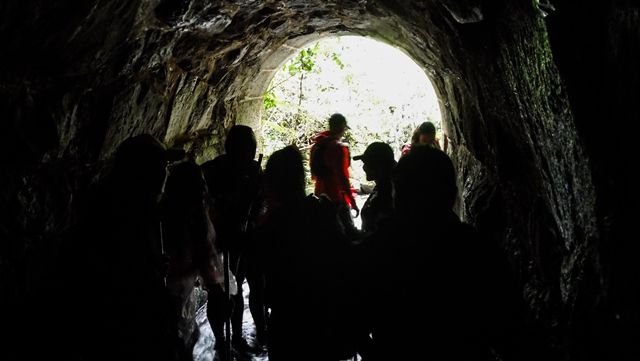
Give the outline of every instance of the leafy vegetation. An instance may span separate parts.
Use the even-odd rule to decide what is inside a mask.
[[[352,155],[361,154],[369,143],[376,141],[388,142],[399,155],[400,149],[409,139],[416,126],[427,119],[439,125],[439,112],[430,114],[417,105],[426,100],[425,91],[413,93],[393,99],[384,96],[380,90],[370,87],[372,74],[362,76],[362,63],[345,58],[350,46],[343,45],[339,37],[321,41],[303,49],[281,67],[281,71],[276,74],[264,96],[264,106],[262,118],[262,151],[266,156],[285,146],[293,144],[307,154],[315,136],[327,128],[327,119],[330,114],[336,112],[343,113],[347,118],[351,129],[345,136],[344,141],[349,144]],[[364,181],[365,177],[360,164],[354,165],[352,173],[354,186]],[[354,49],[362,52],[366,58],[367,47]],[[381,72],[400,71],[404,69],[382,69]]]

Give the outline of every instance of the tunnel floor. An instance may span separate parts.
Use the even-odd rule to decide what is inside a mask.
[[[193,357],[194,361],[223,361],[218,356],[214,350],[214,346],[216,341],[206,315],[206,305],[198,310],[196,317],[200,333],[199,339],[194,348]],[[255,338],[255,326],[249,309],[248,302],[249,289],[246,281],[243,285],[244,304],[243,325],[243,334],[249,346],[253,346],[257,344]],[[252,349],[239,352],[233,352],[234,360],[241,361],[264,361],[268,360],[266,349],[262,351],[256,347],[252,347]]]
[[[247,342],[253,348],[239,352],[233,352],[233,360],[238,361],[268,361],[267,349],[261,350],[255,347],[257,344],[255,338],[255,326],[248,305],[248,298],[249,290],[247,282],[243,284],[244,305],[243,326],[243,334]],[[215,341],[216,341],[206,315],[206,305],[198,310],[196,317],[200,333],[199,339],[194,348],[193,357],[193,361],[222,361],[214,350]],[[360,356],[355,359],[350,359],[347,361],[361,361]]]

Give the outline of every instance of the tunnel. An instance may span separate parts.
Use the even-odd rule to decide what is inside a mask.
[[[303,46],[328,35],[347,34],[366,36],[400,48],[426,71],[439,97],[444,131],[451,141],[448,153],[456,168],[460,198],[457,211],[462,219],[490,237],[507,256],[524,304],[528,331],[536,340],[541,360],[629,360],[638,358],[637,338],[640,334],[640,267],[637,261],[636,222],[638,194],[634,181],[635,135],[631,125],[640,118],[637,102],[640,91],[640,7],[636,1],[514,0],[395,0],[264,0],[146,0],[80,1],[8,0],[0,4],[0,74],[0,168],[0,304],[5,341],[3,360],[26,359],[24,349],[38,338],[39,309],[47,308],[47,295],[53,286],[49,277],[64,238],[78,218],[78,205],[92,184],[101,178],[119,144],[128,137],[148,132],[168,146],[181,148],[194,159],[209,160],[222,153],[226,131],[235,124],[257,126],[265,92],[275,69]]]

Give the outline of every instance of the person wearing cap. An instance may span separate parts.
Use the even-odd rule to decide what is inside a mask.
[[[347,216],[342,217],[347,226],[354,226],[348,211],[352,209],[356,211],[356,218],[359,214],[359,209],[354,198],[349,178],[350,155],[348,146],[341,142],[342,137],[349,128],[345,117],[342,114],[336,113],[329,118],[329,130],[322,132],[315,137],[314,143],[311,149],[310,164],[311,171],[315,186],[314,194],[319,196],[324,194],[342,209],[347,212]]]
[[[410,143],[404,145],[402,149],[402,156],[406,155],[410,151],[412,147],[419,145],[423,145],[437,149],[440,149],[439,140],[436,136],[436,130],[435,125],[431,122],[427,121],[420,124],[414,131],[412,135]]]
[[[362,160],[367,181],[375,181],[376,186],[367,199],[361,211],[362,223],[362,230],[365,234],[375,232],[378,228],[381,221],[390,217],[393,212],[393,208],[391,178],[393,169],[396,163],[392,149],[388,144],[381,142],[374,142],[368,146],[363,154],[353,157],[354,160]]]
[[[393,215],[392,182],[392,173],[396,163],[392,149],[388,144],[381,142],[375,142],[368,145],[364,153],[353,157],[353,159],[362,161],[367,181],[373,181],[377,184],[363,206],[361,211],[362,223],[362,238],[359,243],[354,249],[356,259],[354,264],[358,265],[364,258],[368,257],[368,251],[371,247],[369,239],[378,232]],[[368,314],[374,314],[361,307],[356,307],[352,309],[356,316],[357,350],[362,359],[367,360],[373,359],[372,352],[372,341],[369,335],[371,331]],[[369,280],[362,282],[358,278],[359,271],[355,271],[355,278],[353,282],[356,296],[360,298],[364,297]]]

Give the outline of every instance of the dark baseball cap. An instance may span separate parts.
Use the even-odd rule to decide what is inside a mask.
[[[395,162],[392,148],[388,144],[381,142],[375,142],[368,145],[364,153],[353,157],[354,160],[362,160],[363,162],[367,162],[374,161],[384,163],[390,163]]]
[[[351,129],[347,124],[347,122],[345,116],[339,113],[335,113],[330,116],[329,121],[329,128],[332,129],[336,129],[343,126],[347,129]]]

